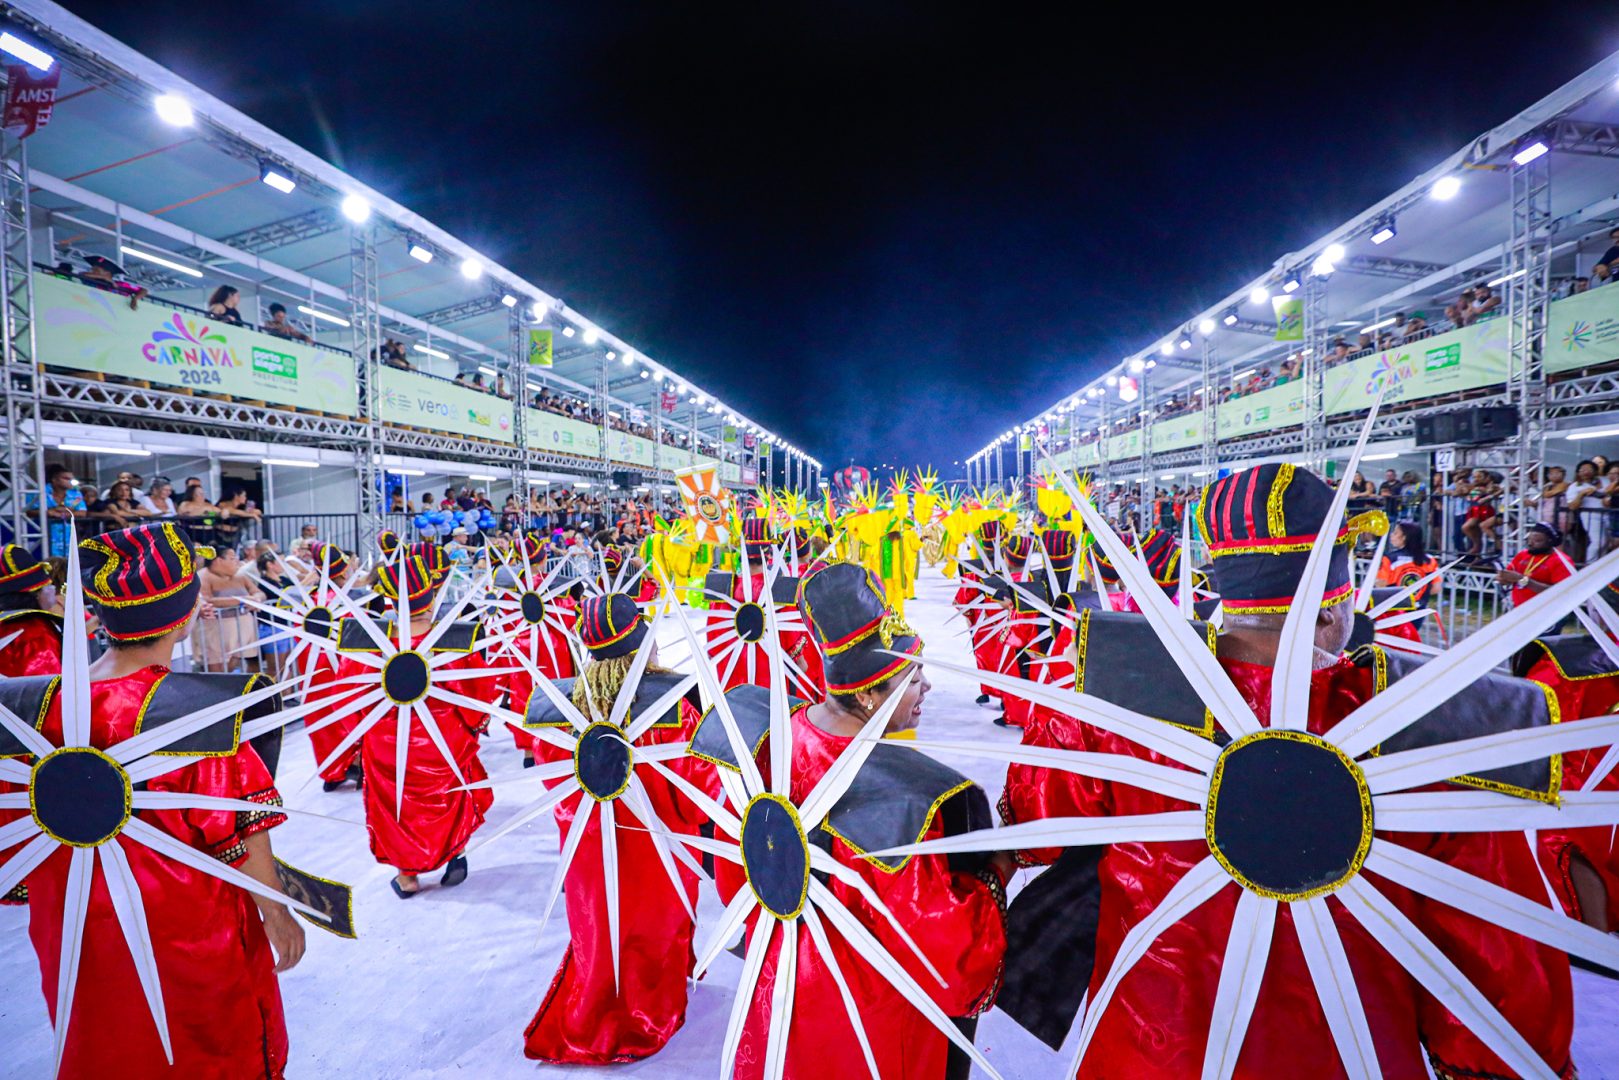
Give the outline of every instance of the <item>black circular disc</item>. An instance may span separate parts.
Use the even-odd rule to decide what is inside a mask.
[[[328,608],[321,605],[310,609],[303,619],[303,630],[310,635],[323,638],[331,637],[334,619],[332,611]]]
[[[542,622],[545,612],[545,607],[543,599],[537,592],[529,591],[522,594],[520,601],[520,608],[523,619],[531,625],[537,625]]]
[[[632,750],[623,740],[623,734],[614,724],[598,722],[591,725],[578,740],[575,752],[575,769],[580,786],[597,801],[609,801],[618,797],[628,786],[632,765]]]
[[[748,882],[762,906],[778,919],[795,918],[802,908],[807,891],[810,871],[809,846],[793,807],[779,796],[763,795],[751,802],[743,818],[740,847]]]
[[[430,670],[427,660],[418,652],[406,651],[389,658],[382,670],[382,686],[387,695],[395,704],[411,704],[425,696],[430,686]]]
[[[111,758],[93,749],[74,747],[57,750],[40,761],[34,772],[31,784],[34,820],[49,834],[65,844],[86,847],[99,845],[116,836],[128,819],[130,812],[131,788],[129,777]]]
[[[1249,889],[1280,899],[1300,899],[1336,888],[1359,870],[1372,838],[1369,794],[1359,769],[1318,737],[1292,732],[1266,731],[1231,744],[1217,766],[1208,819],[1208,842],[1227,869]]]
[[[1353,615],[1353,623],[1351,635],[1345,651],[1352,651],[1373,643],[1376,630],[1374,622],[1366,613],[1357,611]]]
[[[734,624],[738,635],[744,642],[754,643],[763,639],[766,626],[766,616],[761,606],[753,603],[744,603],[737,608],[734,618]]]

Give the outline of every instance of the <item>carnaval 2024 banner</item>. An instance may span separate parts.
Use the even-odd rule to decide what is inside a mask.
[[[41,363],[141,380],[159,388],[202,391],[350,416],[357,414],[352,362],[349,356],[213,320],[208,316],[148,302],[131,311],[127,297],[47,274],[35,274],[34,287],[36,346]]]

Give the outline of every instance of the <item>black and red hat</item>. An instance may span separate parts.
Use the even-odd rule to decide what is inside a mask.
[[[391,558],[396,554],[401,542],[400,537],[394,532],[390,530],[385,530],[378,535],[377,542],[381,554],[386,557]]]
[[[639,649],[646,635],[646,626],[639,604],[631,597],[622,593],[612,593],[606,595],[589,597],[584,602],[579,624],[581,639],[596,660],[607,660],[631,654]]]
[[[1007,536],[1002,543],[1002,550],[1008,560],[1021,563],[1026,561],[1033,550],[1034,544],[1033,538],[1026,534],[1013,534]]]
[[[326,565],[329,574],[334,577],[339,576],[349,569],[349,561],[347,555],[336,546],[316,541],[309,549],[311,564],[318,569]]]
[[[802,525],[795,525],[791,531],[791,538],[796,556],[801,559],[810,556],[812,536],[810,529]]]
[[[978,538],[984,545],[994,545],[999,539],[1003,530],[1003,523],[999,520],[993,518],[982,523],[975,532]]]
[[[410,614],[417,615],[430,610],[440,584],[440,576],[434,573],[419,556],[412,554],[402,560],[396,559],[382,565],[378,573],[374,590],[390,601],[398,600],[400,593],[400,584],[403,579],[404,591]]]
[[[602,552],[601,556],[603,565],[609,574],[616,574],[623,564],[624,558],[623,554],[619,549],[612,547],[607,547]]]
[[[749,557],[756,558],[768,555],[774,544],[769,520],[765,518],[749,517],[742,520],[742,535],[746,552]]]
[[[804,577],[800,591],[800,607],[825,655],[824,672],[829,693],[850,694],[877,686],[902,670],[922,651],[923,643],[914,630],[889,608],[881,581],[867,569],[856,564],[842,562],[816,567]],[[888,652],[905,654],[897,657]]]
[[[1141,556],[1154,580],[1167,591],[1172,591],[1178,584],[1180,570],[1181,546],[1174,536],[1162,530],[1154,529],[1146,533],[1141,542]]]
[[[28,550],[18,545],[8,544],[0,548],[0,595],[28,594],[38,592],[50,581],[50,567]]]
[[[108,636],[117,641],[139,641],[159,637],[182,627],[194,613],[200,585],[197,576],[197,554],[187,533],[174,522],[161,522],[105,533],[80,542],[80,577]]]
[[[514,546],[524,562],[531,564],[542,562],[548,557],[548,543],[536,533],[530,532],[518,538]]]
[[[1048,567],[1055,572],[1064,573],[1072,568],[1077,554],[1077,544],[1073,533],[1058,529],[1049,529],[1041,534],[1040,539]]]
[[[442,547],[429,541],[422,541],[411,544],[407,550],[407,557],[420,560],[424,568],[437,579],[443,578],[448,572],[450,568],[449,560]]]
[[[1226,610],[1235,612],[1286,613],[1335,495],[1317,474],[1285,463],[1260,465],[1223,478],[1205,488],[1199,510],[1199,524],[1211,555],[1214,583]],[[1329,566],[1323,607],[1342,602],[1353,594],[1347,565],[1352,532],[1340,523]]]

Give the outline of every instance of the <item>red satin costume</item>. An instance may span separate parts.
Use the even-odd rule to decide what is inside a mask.
[[[1200,1073],[1225,948],[1240,888],[1234,882],[1164,933],[1118,986],[1084,1059],[1082,1077],[1175,1080]],[[1566,956],[1374,877],[1377,887],[1449,956],[1560,1076],[1571,1076],[1572,991]],[[1425,1080],[1425,1049],[1440,1077],[1510,1076],[1503,1063],[1435,1001],[1329,896],[1374,1040],[1383,1076],[1392,1080]],[[1345,1075],[1285,906],[1281,906],[1265,978],[1234,1075],[1249,1080],[1304,1075],[1328,1079]],[[1210,855],[1206,841],[1110,844],[1100,862],[1101,910],[1090,993],[1097,993],[1128,931],[1148,915],[1181,876]],[[1125,785],[1023,766],[1011,766],[1001,811],[1008,823],[1060,816],[1111,816],[1186,810],[1189,804]],[[1544,889],[1522,835],[1378,834],[1544,903]],[[1308,730],[1319,735],[1372,695],[1373,675],[1343,659],[1313,674]],[[1122,754],[1176,767],[1174,762],[1070,717],[1052,712],[1025,731],[1025,743]],[[1268,727],[1271,668],[1221,659],[1241,694]],[[1026,861],[1051,862],[1058,851],[1021,852]]]
[[[718,665],[719,674],[724,675],[723,690],[750,684],[766,688],[770,686],[769,658],[762,643],[746,644],[738,656],[722,663],[718,659],[734,646],[733,640],[720,647],[714,642],[732,628],[731,605],[720,604],[710,608],[707,631],[708,652]],[[781,646],[817,693],[810,696],[817,701],[825,698],[825,680],[821,654],[811,634],[806,630],[795,629],[781,632]],[[760,571],[750,574],[746,594],[740,575],[733,580],[730,596],[736,604],[750,602],[762,605],[770,603],[765,575]],[[801,700],[806,699],[806,688],[790,675],[786,684],[790,695]],[[778,611],[792,611],[793,604],[776,605]]]
[[[497,700],[503,695],[508,708],[519,713],[525,713],[534,689],[532,677],[516,656],[536,657],[536,666],[542,675],[553,680],[573,677],[576,671],[567,636],[548,622],[537,625],[525,624],[520,613],[512,612],[494,628],[494,634],[503,639],[515,629],[522,626],[510,644],[488,653],[490,667],[513,667],[519,669],[497,679]],[[565,620],[571,624],[577,621],[577,603],[567,595],[560,595],[547,602],[552,609],[562,613]],[[539,742],[526,733],[512,730],[513,741],[517,748],[533,754]]]
[[[444,759],[419,720],[412,718],[408,734],[409,748],[405,777],[397,776],[397,723],[391,709],[361,740],[367,829],[372,853],[379,862],[407,874],[422,874],[442,866],[463,851],[494,800],[490,790],[456,791],[462,782]],[[478,755],[477,733],[489,722],[487,714],[429,699],[423,703],[432,714],[467,784],[488,778]],[[475,698],[488,680],[453,682],[454,669],[482,666],[475,652],[433,671],[434,686]],[[337,673],[340,679],[363,674],[376,675],[376,670],[344,656]],[[396,790],[404,783],[403,812],[395,816]],[[427,636],[414,635],[412,649]]]
[[[334,687],[337,677],[338,660],[336,654],[327,650],[309,650],[301,661],[305,674],[312,672],[309,683],[311,700],[333,699],[334,705],[362,691],[362,686]],[[350,716],[340,721],[310,732],[310,742],[317,766],[331,755],[359,722],[361,716]],[[357,742],[319,773],[322,780],[332,782],[344,781],[350,767],[359,759],[360,747]],[[338,607],[333,591],[317,594],[317,601],[333,611]],[[330,707],[309,715],[305,721],[306,728],[311,728],[332,712]],[[342,624],[341,619],[333,621],[332,630],[334,642]]]
[[[0,678],[59,674],[62,646],[62,621],[49,613],[37,611],[18,611],[0,615],[0,641],[16,636],[0,650]]]
[[[658,1052],[684,1023],[689,979],[694,965],[693,922],[676,894],[643,823],[623,800],[614,800],[619,882],[619,981],[615,989],[607,914],[600,811],[592,814],[563,886],[571,940],[551,984],[523,1036],[526,1057],[553,1064],[599,1065],[640,1060]],[[694,836],[707,817],[648,764],[634,770],[662,824],[672,831]],[[691,740],[700,713],[682,700],[679,723],[650,728],[635,744],[644,747]],[[712,795],[719,795],[712,766],[694,757],[672,761],[668,767]],[[582,792],[565,800],[554,812],[562,836],[568,835],[581,801],[592,797]],[[569,753],[546,742],[537,742],[537,758],[549,762],[569,760]],[[689,902],[696,904],[698,879],[677,862]]]
[[[139,885],[167,1014],[175,1064],[166,1060],[99,864],[95,869],[84,935],[82,957],[60,1076],[64,1078],[138,1080],[231,1080],[282,1076],[287,1062],[288,1043],[273,957],[256,905],[249,893],[118,837],[109,842],[120,844]],[[146,784],[148,790],[242,799],[265,804],[263,813],[212,810],[136,811],[142,821],[233,867],[246,860],[245,838],[285,821],[272,778],[253,749],[245,743],[232,755],[200,758]],[[29,933],[40,963],[41,986],[50,1014],[55,1018],[69,852],[60,847],[25,879],[30,910]],[[154,665],[127,677],[91,683],[91,745],[103,748],[136,735],[142,702],[168,669]],[[53,699],[43,729],[52,742],[61,743],[60,699]],[[27,811],[0,810],[0,825],[26,815]]]
[[[945,980],[943,988],[920,965],[882,916],[870,910],[854,888],[832,878],[826,885],[949,1016],[976,1016],[990,1007],[999,988],[1005,945],[1004,919],[989,885],[974,874],[951,872],[946,855],[914,856],[891,873],[864,859],[842,839],[833,838],[832,857],[858,873],[884,902]],[[824,916],[822,922],[854,999],[883,1080],[939,1080],[944,1076],[949,1041],[859,956]],[[808,932],[798,934],[797,985],[784,1072],[786,1080],[818,1080],[864,1074],[862,1052],[835,982]],[[852,740],[821,731],[800,708],[793,713],[793,800],[803,800]],[[779,947],[779,934],[769,948],[742,1035],[734,1074],[740,1080],[762,1077]],[[723,902],[747,886],[740,866],[720,860],[717,883]],[[941,839],[944,825],[935,816],[922,839]],[[762,774],[769,779],[768,738],[757,755]],[[749,921],[776,921],[758,910]]]

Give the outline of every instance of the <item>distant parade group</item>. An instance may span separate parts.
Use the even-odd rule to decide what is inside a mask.
[[[172,521],[102,532],[70,545],[62,598],[37,551],[0,548],[0,897],[25,906],[60,1077],[283,1077],[290,1053],[277,976],[319,946],[369,962],[349,889],[321,866],[292,867],[271,846],[275,829],[328,827],[282,800],[277,779],[289,748],[306,739],[324,790],[361,789],[367,840],[399,903],[435,888],[477,888],[477,849],[534,842],[530,822],[556,821],[557,876],[532,883],[542,920],[564,908],[569,941],[551,980],[506,988],[538,999],[519,1051],[546,1066],[604,1066],[657,1056],[687,1020],[689,988],[723,956],[742,967],[718,1062],[724,1076],[917,1078],[1002,1075],[975,1035],[979,1017],[996,1006],[1052,1050],[1038,1075],[1096,1077],[1575,1077],[1573,965],[1619,978],[1619,552],[1580,569],[1528,559],[1511,610],[1461,641],[1445,641],[1434,617],[1443,573],[1416,523],[1349,511],[1348,491],[1301,466],[1269,464],[1223,473],[1190,503],[1180,530],[1120,531],[1097,510],[1087,477],[1051,471],[1028,492],[957,492],[925,473],[809,498],[790,492],[725,493],[711,478],[684,484],[685,511],[629,550],[606,544],[560,556],[537,534],[472,561],[448,559],[439,541],[381,534],[359,552],[318,541],[286,560],[300,580],[248,606],[288,650],[274,675],[173,670],[199,620],[203,548]],[[931,734],[925,709],[940,671],[972,679],[985,730],[971,741]],[[924,572],[949,579],[962,636],[925,644],[904,615]],[[940,757],[1006,769],[999,803]],[[522,806],[496,828],[486,820],[499,788]],[[491,780],[484,760],[520,756],[516,780]],[[352,941],[306,943],[307,925]]]

